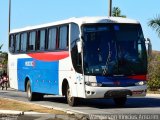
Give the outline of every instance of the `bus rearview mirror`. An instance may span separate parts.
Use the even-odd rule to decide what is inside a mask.
[[[150,57],[152,53],[152,46],[151,41],[148,37],[146,40],[145,38],[145,42],[147,51],[148,56]]]
[[[78,53],[81,53],[82,49],[82,46],[81,41],[77,41],[77,45]]]

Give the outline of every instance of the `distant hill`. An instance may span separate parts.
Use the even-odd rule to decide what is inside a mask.
[[[156,54],[160,55],[160,51],[156,51],[154,50],[153,49],[152,54]]]

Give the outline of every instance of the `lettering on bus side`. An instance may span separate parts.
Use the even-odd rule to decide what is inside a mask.
[[[35,62],[33,61],[26,61],[25,64],[25,66],[32,67],[34,67],[35,66]]]

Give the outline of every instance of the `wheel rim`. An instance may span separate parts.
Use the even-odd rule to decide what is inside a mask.
[[[31,95],[31,91],[30,86],[28,86],[27,93],[28,97],[32,96]]]
[[[67,98],[69,103],[73,102],[72,101],[71,93],[69,88],[68,87],[67,94]]]

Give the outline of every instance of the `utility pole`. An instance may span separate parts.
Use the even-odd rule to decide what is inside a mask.
[[[10,33],[10,29],[11,21],[11,0],[9,0],[9,4],[8,8],[9,6],[8,17],[8,41],[9,43],[10,36],[9,38]],[[9,74],[8,75],[9,72],[8,68],[9,68],[7,63],[7,69],[6,69],[8,76]],[[9,44],[8,43],[8,48],[9,48]]]
[[[112,15],[112,0],[108,0],[108,6],[109,4],[108,11],[109,13],[108,14],[110,18]]]
[[[8,21],[8,39],[9,41],[10,28],[11,16],[11,0],[9,0],[9,8]]]

